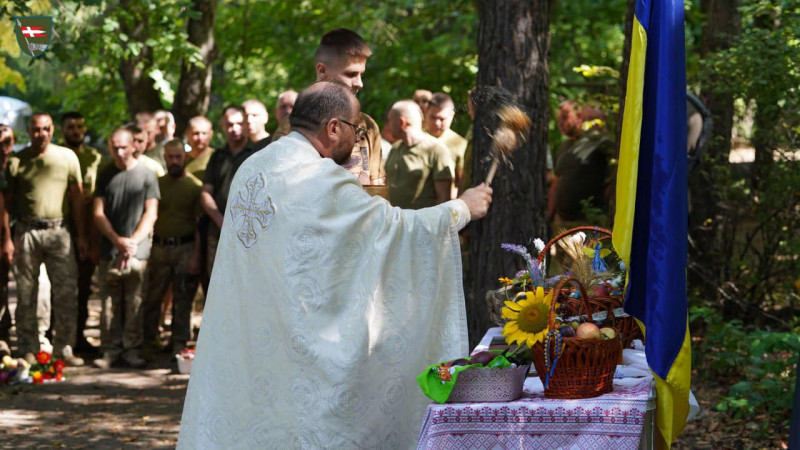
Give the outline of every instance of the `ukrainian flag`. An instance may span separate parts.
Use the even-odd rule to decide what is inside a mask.
[[[647,361],[656,379],[657,397],[656,423],[663,447],[668,448],[684,427],[689,408],[691,362],[686,275],[688,230],[687,221],[687,186],[686,87],[684,30],[684,5],[682,0],[637,0],[633,28],[631,52],[624,111],[616,191],[616,211],[613,235],[615,249],[630,269],[624,310],[639,320],[645,331]]]

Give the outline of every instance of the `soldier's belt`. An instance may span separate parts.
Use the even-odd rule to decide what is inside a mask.
[[[167,237],[165,238],[157,236],[153,236],[153,243],[156,244],[168,247],[174,247],[192,242],[194,241],[194,234],[181,237]]]
[[[47,229],[52,229],[64,227],[66,223],[63,218],[57,219],[46,219],[31,217],[27,217],[20,219],[21,223],[31,228],[40,230]]]

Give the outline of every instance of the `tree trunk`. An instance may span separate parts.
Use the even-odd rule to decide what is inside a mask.
[[[527,139],[511,156],[513,167],[501,165],[492,184],[494,191],[492,206],[487,216],[470,226],[469,261],[467,288],[470,298],[466,304],[471,345],[476,344],[488,328],[495,325],[490,321],[485,299],[486,291],[499,288],[498,277],[511,276],[526,265],[518,256],[507,253],[500,248],[502,242],[529,244],[534,237],[545,237],[547,231],[546,210],[545,165],[547,148],[548,100],[549,2],[544,0],[487,0],[479,2],[479,60],[478,85],[479,91],[488,91],[485,101],[477,104],[474,131],[473,179],[477,181],[485,179],[488,169],[486,158],[491,153],[492,139],[486,130],[494,130],[497,119],[492,110],[501,102],[513,100],[528,113],[533,123]]]
[[[176,121],[176,136],[182,136],[190,119],[195,116],[206,114],[209,106],[212,78],[212,69],[216,54],[214,35],[214,28],[217,0],[194,0],[192,10],[200,14],[200,17],[191,19],[188,24],[188,41],[198,47],[203,66],[194,65],[184,62],[182,66],[180,79],[173,106],[173,111]]]
[[[762,180],[768,175],[773,164],[773,153],[777,147],[776,130],[780,117],[779,101],[787,93],[776,91],[774,82],[755,92],[756,110],[754,121],[754,131],[752,140],[755,156],[751,178],[753,190],[757,194],[763,184]],[[769,35],[779,25],[774,16],[778,7],[773,0],[772,6],[754,17],[754,24],[757,28],[767,31]],[[764,43],[764,51],[768,54],[776,55],[780,54],[780,50],[774,47],[781,45],[767,38]]]
[[[130,41],[143,43],[142,48],[138,55],[120,60],[120,73],[124,87],[129,110],[132,118],[137,112],[146,111],[153,111],[163,108],[159,93],[154,86],[154,80],[147,74],[153,65],[152,48],[144,44],[147,38],[148,24],[148,13],[142,9],[142,3],[134,0],[123,0],[119,3],[121,8],[130,12],[134,18],[134,23],[120,22],[120,30],[127,35]]]
[[[720,266],[714,262],[720,257],[720,250],[718,246],[720,203],[719,168],[728,165],[728,159],[731,148],[731,140],[733,121],[733,95],[724,86],[729,81],[718,79],[704,85],[700,96],[711,114],[714,122],[713,134],[709,140],[706,149],[706,157],[702,158],[694,171],[689,175],[690,199],[689,230],[691,238],[690,242],[688,282],[690,290],[694,290],[703,298],[712,299],[717,296],[718,274],[711,268]],[[739,0],[703,0],[702,7],[707,19],[703,29],[700,49],[702,55],[709,55],[730,47],[740,32],[741,20],[738,10]]]

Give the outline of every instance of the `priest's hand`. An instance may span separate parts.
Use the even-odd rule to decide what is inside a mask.
[[[492,188],[482,183],[481,184],[465,191],[459,198],[466,203],[471,215],[471,220],[476,220],[484,217],[487,213],[490,204],[492,200]]]

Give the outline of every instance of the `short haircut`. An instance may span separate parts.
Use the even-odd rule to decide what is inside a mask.
[[[299,129],[316,132],[326,126],[330,119],[345,116],[349,118],[352,114],[352,101],[353,95],[349,87],[340,82],[322,81],[314,84],[300,92],[289,117],[292,130]]]
[[[181,149],[183,151],[185,150],[183,142],[179,139],[173,139],[164,144],[164,146],[165,150],[169,148],[173,148],[173,147]]]
[[[139,127],[134,123],[129,123],[123,127],[121,127],[130,132],[134,135],[140,134],[144,132],[144,130]]]
[[[61,118],[61,122],[59,122],[63,125],[67,120],[71,120],[73,119],[78,120],[85,119],[83,115],[79,112],[75,111],[69,111],[71,112],[64,113]]]
[[[279,103],[281,99],[285,96],[289,94],[293,94],[297,95],[297,92],[291,89],[288,90],[283,92],[279,94],[278,99],[277,97],[278,103]]]
[[[191,118],[188,122],[188,127],[193,128],[197,127],[200,123],[204,123],[207,124],[211,128],[213,127],[211,122],[207,117],[200,115]]]
[[[155,119],[155,116],[152,112],[148,111],[140,111],[135,114],[135,118],[137,122],[147,123],[154,119]]]
[[[239,105],[233,104],[228,104],[222,111],[221,118],[225,120],[225,117],[230,110],[233,110],[240,113],[245,118],[246,114],[243,107]]]
[[[134,133],[127,127],[118,127],[111,132],[109,136],[109,140],[111,139],[118,134],[126,134],[130,135],[131,139],[131,142],[133,142],[133,137]]]
[[[358,57],[369,58],[373,53],[361,36],[357,33],[351,30],[344,28],[339,28],[328,32],[321,39],[314,56],[314,62],[317,63],[321,62],[330,65],[335,61],[339,61],[346,58],[353,57]]]
[[[42,116],[46,116],[46,117],[50,118],[52,124],[52,117],[49,113],[42,111],[35,111],[30,117],[28,121],[28,123],[29,127],[32,123],[34,118]]]
[[[403,99],[394,103],[391,109],[393,112],[394,110],[398,117],[403,117],[412,125],[416,128],[421,127],[423,116],[422,108],[413,100],[409,99]]]
[[[427,102],[429,102],[433,94],[429,91],[424,89],[417,89],[414,93],[412,97],[414,101],[418,101],[423,100]]]
[[[164,110],[158,110],[155,114],[155,118],[159,120],[162,118],[166,118],[167,122],[167,124],[175,124],[175,121],[174,116],[170,111]]]
[[[254,106],[258,108],[269,118],[269,114],[266,107],[263,102],[260,101],[256,99],[248,99],[242,103],[242,107],[243,109],[247,106]]]
[[[435,107],[439,109],[444,109],[448,107],[455,109],[454,103],[451,97],[447,94],[441,92],[437,92],[432,96],[430,100],[429,107]]]

